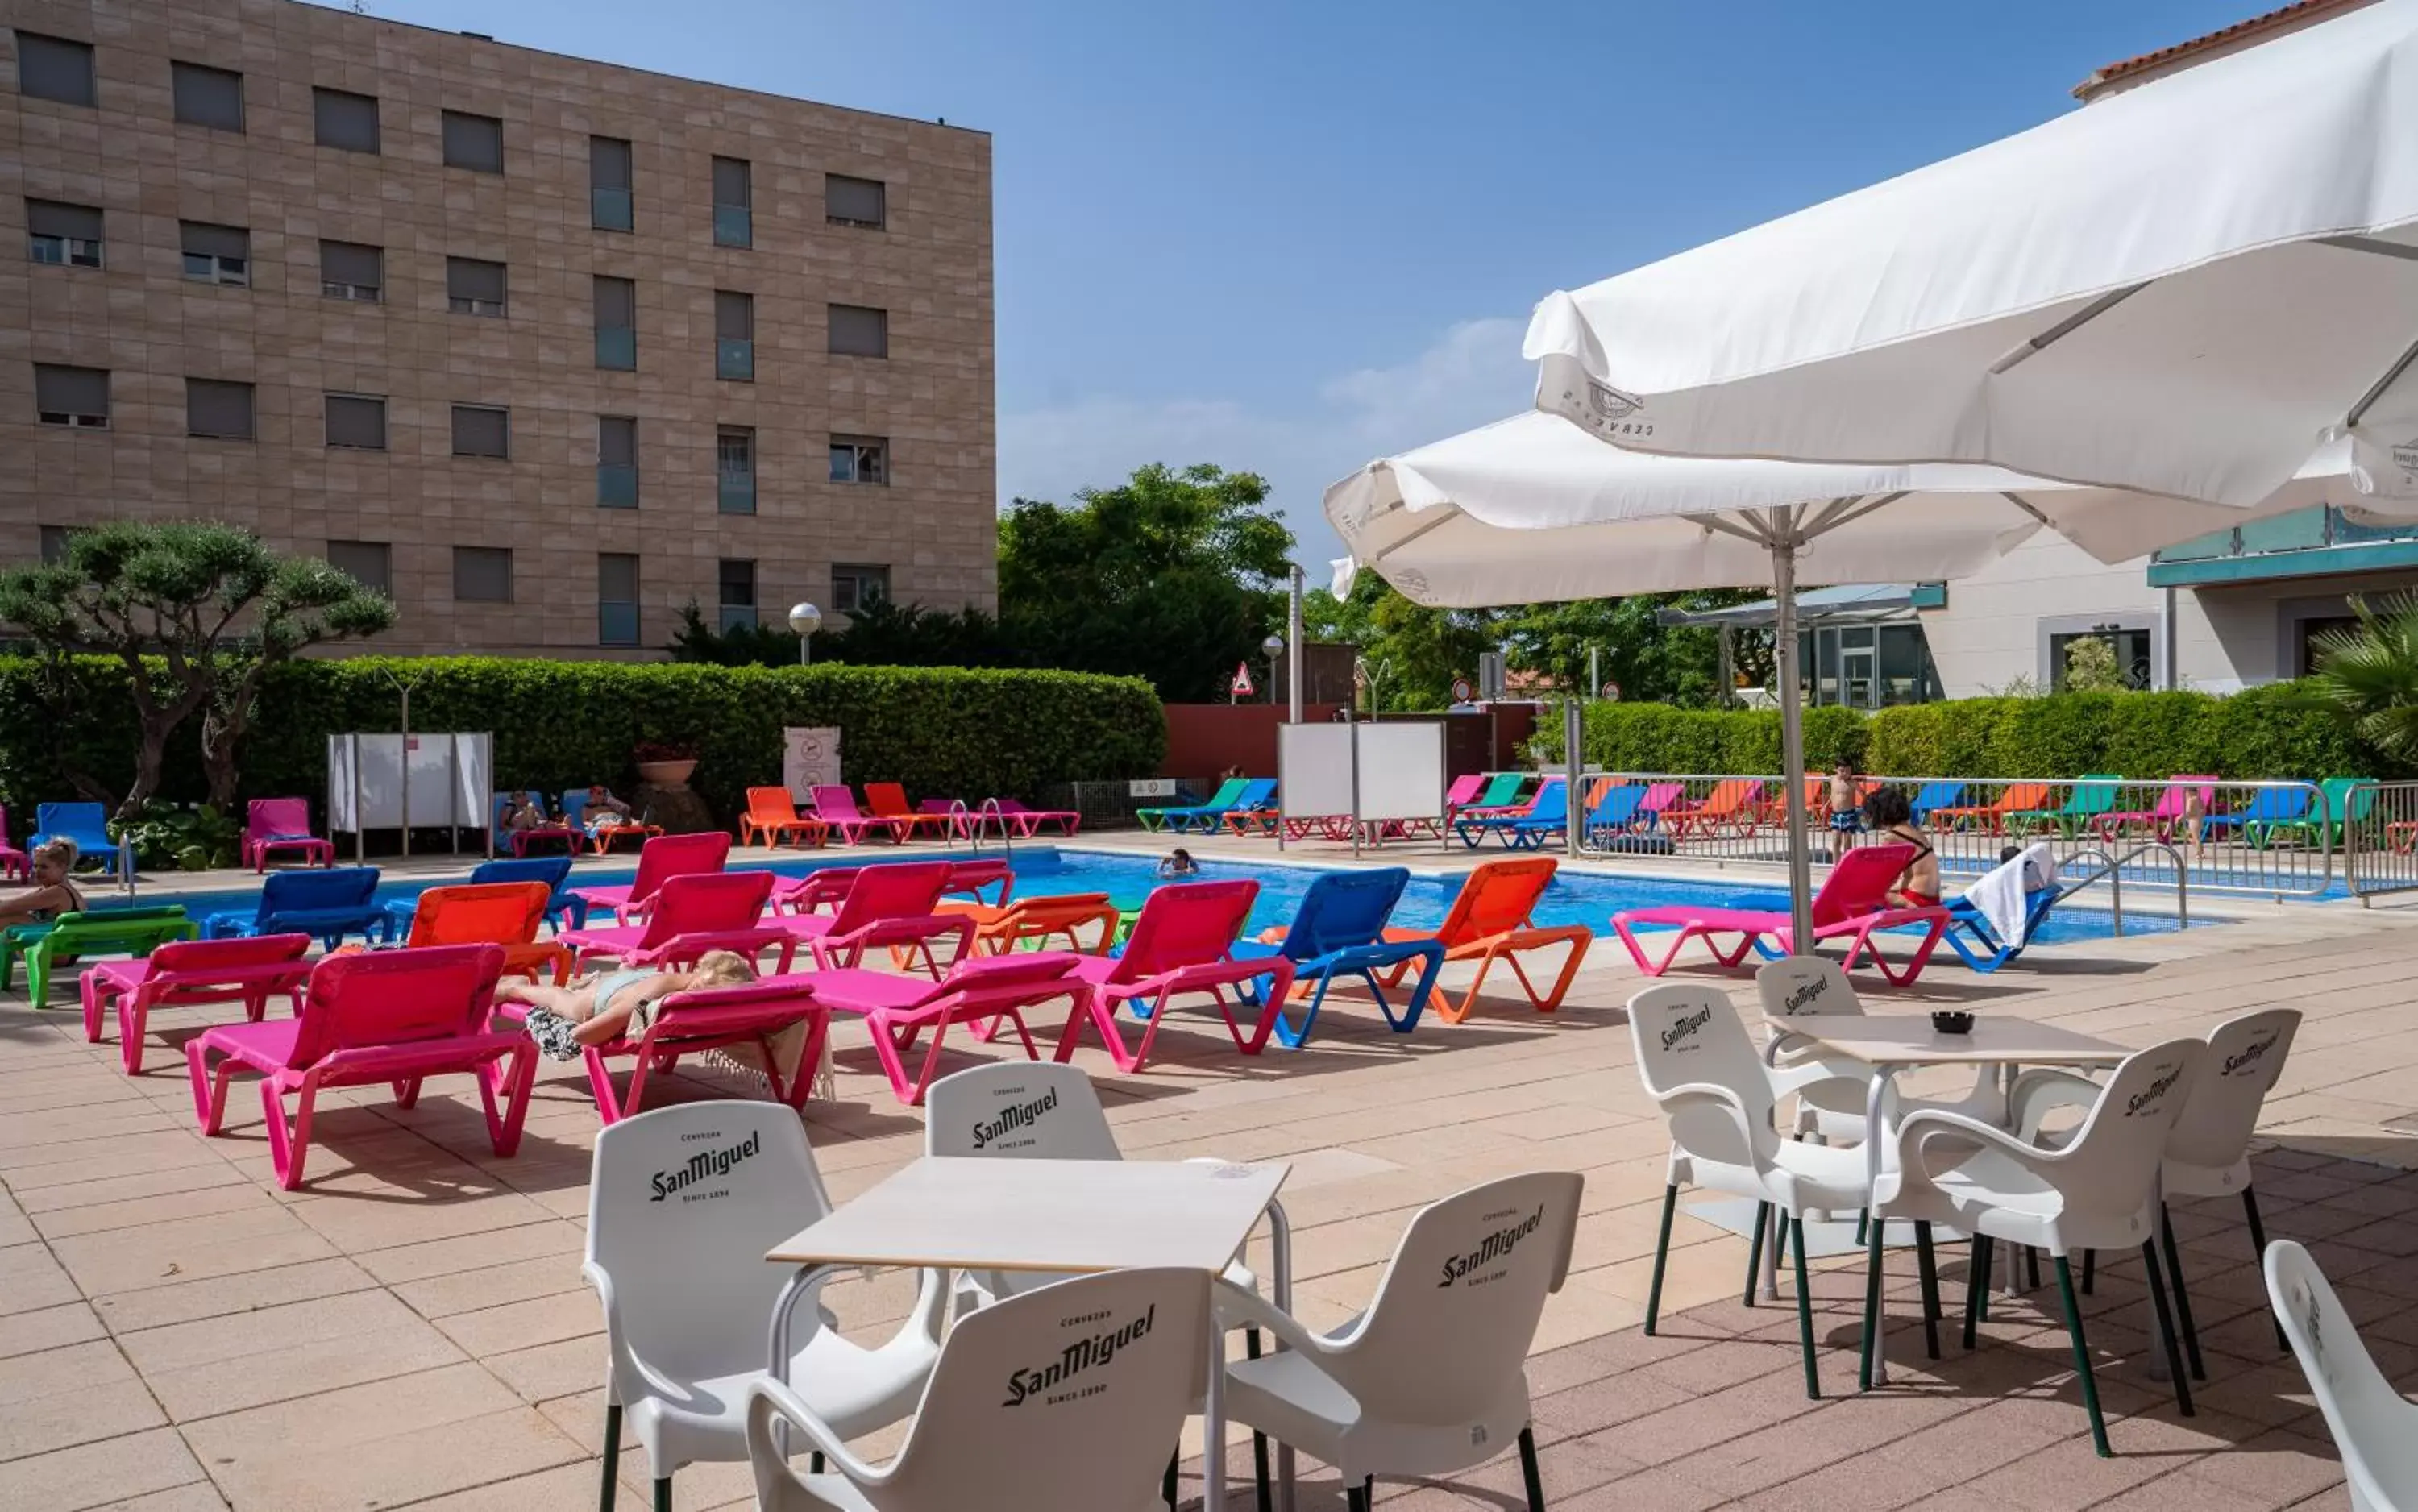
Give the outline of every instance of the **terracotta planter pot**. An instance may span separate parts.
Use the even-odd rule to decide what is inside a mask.
[[[654,786],[676,787],[686,785],[698,762],[695,759],[638,762],[635,769],[642,783]]]

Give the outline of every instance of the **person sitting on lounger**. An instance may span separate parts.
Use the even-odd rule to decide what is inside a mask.
[[[1864,820],[1879,841],[1903,843],[1916,847],[1916,856],[1899,876],[1887,896],[1891,906],[1914,908],[1934,907],[1939,903],[1939,865],[1934,848],[1912,816],[1911,805],[1905,794],[1898,788],[1882,786],[1865,798],[1862,812]]]
[[[683,991],[739,985],[757,979],[752,963],[733,951],[713,951],[704,954],[691,970],[667,972],[648,969],[616,970],[588,977],[572,985],[557,987],[513,979],[497,985],[495,1000],[526,1005],[525,1027],[547,1057],[559,1061],[576,1059],[587,1046],[605,1044],[633,1033],[642,1034],[652,1020],[658,1001]]]
[[[1201,869],[1186,848],[1176,848],[1157,864],[1158,878],[1178,879],[1196,877]]]
[[[86,902],[69,877],[79,850],[73,842],[59,838],[36,847],[29,859],[32,887],[0,901],[0,926],[54,923],[61,913],[84,910]]]
[[[637,822],[628,802],[612,795],[604,784],[591,784],[589,789],[583,815],[586,831],[591,838],[603,831]]]
[[[543,808],[528,792],[516,796],[508,805],[505,817],[505,828],[508,833],[517,833],[545,828],[549,822]]]

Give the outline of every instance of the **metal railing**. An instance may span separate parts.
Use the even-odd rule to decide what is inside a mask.
[[[1221,787],[1221,781],[1215,773],[1179,778],[1135,781],[1083,781],[1047,786],[1036,795],[1040,807],[1067,809],[1079,814],[1083,831],[1138,829],[1140,809],[1202,803]]]
[[[2188,874],[2181,852],[2170,844],[2155,841],[2135,847],[2118,857],[2095,848],[2076,851],[2063,860],[2058,880],[2064,895],[2073,895],[2103,882],[2107,886],[2114,935],[2120,937],[2125,933],[2122,892],[2127,867],[2144,855],[2162,852],[2169,861],[2175,901],[2175,915],[2179,929],[2189,929]],[[2067,868],[2081,866],[2089,862],[2095,868],[2075,877]]]
[[[982,849],[982,835],[987,827],[995,823],[1000,839],[1000,849],[1002,857],[1012,857],[1013,827],[997,797],[984,799],[979,807],[971,809],[962,799],[952,801],[947,812],[950,821],[946,843],[953,848],[960,837],[967,842],[970,852],[979,855]]]
[[[2343,791],[2338,807],[2329,812],[2328,822],[2340,830],[2349,889],[2365,904],[2379,893],[2418,889],[2418,782],[2380,782],[2352,785]]]
[[[2040,840],[2053,845],[2062,866],[2089,850],[2113,854],[2150,843],[2173,853],[2172,867],[2145,867],[2137,850],[2116,865],[2135,882],[2153,880],[2152,873],[2197,892],[2287,898],[2322,896],[2335,885],[2340,825],[2327,822],[2329,796],[2310,782],[2239,782],[2213,778],[2136,781],[2115,777],[2028,780],[1859,775],[1853,784],[1859,800],[1882,787],[1902,791],[1939,861],[1944,881],[1973,878],[2000,863],[2012,849]],[[1581,847],[1587,855],[1669,856],[1696,861],[1785,863],[1785,789],[1779,778],[1717,774],[1627,772],[1590,774],[1570,807],[1587,816]],[[1871,838],[1858,807],[1832,813],[1830,779],[1812,777],[1806,803],[1814,861],[1825,863]],[[2399,832],[2418,849],[2418,825]]]

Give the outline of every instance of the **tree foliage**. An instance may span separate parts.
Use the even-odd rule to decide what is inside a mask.
[[[212,803],[231,803],[238,782],[237,758],[266,670],[314,643],[377,634],[393,623],[392,603],[321,559],[283,555],[246,530],[216,523],[117,521],[71,535],[63,561],[0,572],[0,619],[23,632],[55,671],[68,656],[88,653],[115,657],[125,669],[137,713],[139,742],[132,781],[117,806],[124,817],[137,814],[159,786],[168,739],[189,717],[202,715],[201,755]],[[102,797],[106,788],[87,771],[69,776],[80,789]],[[70,701],[69,679],[53,677],[48,696]],[[48,713],[71,716],[74,710],[54,706]]]
[[[2418,763],[2418,592],[2387,601],[2381,609],[2371,608],[2363,599],[2351,601],[2359,621],[2357,627],[2325,633],[2316,639],[2316,669],[2305,684],[2309,698],[2332,711],[2363,743],[2406,763]]]
[[[948,612],[879,599],[855,612],[844,629],[817,631],[810,649],[815,661],[861,665],[994,667],[1024,664],[1004,640],[996,619],[974,605]],[[674,661],[729,666],[751,665],[784,666],[800,664],[799,635],[786,627],[745,625],[723,631],[707,622],[694,601],[682,609],[682,624],[666,648]]]
[[[1169,701],[1207,701],[1221,696],[1234,664],[1257,655],[1259,643],[1281,619],[1278,583],[1287,575],[1293,537],[1267,504],[1269,487],[1261,477],[1201,464],[1179,470],[1145,466],[1116,488],[1081,490],[1074,506],[1018,498],[1002,516],[999,528],[1001,625],[1009,644],[1035,664],[1144,678]]]

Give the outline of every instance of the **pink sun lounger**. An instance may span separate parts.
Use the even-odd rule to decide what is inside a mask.
[[[248,805],[246,829],[239,845],[239,864],[253,865],[256,873],[265,871],[272,853],[280,850],[299,852],[305,863],[333,867],[336,850],[332,841],[311,833],[308,800],[300,798],[253,799]]]
[[[1257,881],[1243,879],[1171,884],[1151,892],[1120,956],[1077,956],[1076,972],[1094,987],[1092,997],[1070,1015],[1053,1059],[1070,1062],[1087,1021],[1098,1031],[1119,1070],[1135,1073],[1142,1067],[1170,1001],[1180,996],[1206,993],[1217,1001],[1239,1051],[1253,1056],[1263,1050],[1293,982],[1293,964],[1281,955],[1236,961],[1229,954],[1247,924],[1258,889]],[[1226,990],[1264,976],[1271,981],[1260,993],[1257,1021],[1247,1027],[1236,1015]],[[1138,1044],[1129,1050],[1114,1016],[1121,1002],[1147,1020]]]
[[[491,999],[505,958],[502,947],[486,944],[361,953],[322,959],[310,975],[301,1012],[293,1019],[213,1027],[186,1046],[189,1077],[203,1134],[221,1134],[230,1080],[239,1067],[258,1074],[272,1160],[283,1188],[298,1189],[307,1157],[315,1098],[322,1090],[390,1082],[399,1107],[413,1107],[426,1076],[459,1072],[476,1077],[495,1153],[508,1158],[517,1148],[535,1072],[537,1046],[524,1032],[488,1029]],[[290,1129],[283,1110],[286,1094],[298,1093],[298,1116]]]
[[[651,1022],[635,1041],[624,1036],[584,1049],[584,1061],[602,1123],[608,1125],[637,1112],[649,1074],[668,1074],[682,1057],[744,1046],[755,1051],[773,1100],[802,1111],[827,1038],[830,1012],[816,997],[817,975],[772,974],[751,983],[675,994],[657,1002]],[[806,1027],[803,1046],[791,1073],[785,1077],[777,1062],[773,1040],[802,1022]],[[609,1061],[625,1057],[634,1061],[625,1094],[616,1094]],[[519,1004],[502,1004],[497,1012],[517,1022],[526,1016]]]
[[[819,971],[810,978],[818,1000],[834,1013],[854,1013],[865,1018],[876,1052],[900,1103],[919,1106],[940,1065],[946,1031],[951,1024],[964,1023],[978,1040],[989,1040],[1003,1020],[1015,1027],[1029,1059],[1041,1059],[1022,1016],[1023,1010],[1065,998],[1073,1014],[1081,1014],[1094,990],[1077,970],[1085,957],[1059,951],[967,959],[937,983],[890,973],[846,968]],[[918,1072],[911,1077],[903,1060],[927,1028],[932,1036]]]
[[[1043,825],[1052,823],[1060,825],[1064,835],[1071,838],[1079,832],[1081,817],[1079,811],[1072,810],[1050,810],[1031,808],[1017,799],[1003,798],[998,800],[998,811],[1016,826],[1018,837],[1029,838],[1038,834]]]
[[[585,970],[593,961],[611,960],[625,968],[685,969],[709,951],[730,950],[753,960],[766,950],[780,950],[778,970],[787,972],[794,953],[796,939],[778,921],[764,914],[775,878],[766,870],[696,874],[668,878],[656,894],[643,924],[575,929],[559,934],[557,940],[574,950],[574,970]]]
[[[307,934],[285,934],[224,939],[171,941],[156,947],[148,958],[99,962],[82,972],[81,995],[86,1041],[100,1044],[107,1015],[115,1007],[124,1068],[128,1075],[140,1075],[148,1011],[154,1008],[241,1002],[250,1022],[261,1022],[271,996],[287,994],[298,1016],[302,1009],[303,988],[313,968],[302,959],[313,942]]]
[[[2213,810],[2215,778],[2202,775],[2181,775],[2174,777],[2152,809],[2105,813],[2096,816],[2091,822],[2104,843],[2112,844],[2126,832],[2148,833],[2163,843],[2177,839],[2176,832],[2192,818],[2194,798],[2202,819]],[[2181,837],[2186,840],[2198,839],[2196,835]]]
[[[720,832],[651,836],[642,844],[635,878],[627,884],[572,889],[569,895],[581,901],[589,909],[611,912],[619,925],[637,923],[666,881],[674,877],[723,872],[733,842],[730,834]]]
[[[811,789],[816,816],[840,834],[845,845],[859,845],[868,833],[885,832],[895,843],[905,838],[906,827],[896,819],[865,813],[858,808],[853,792],[845,785],[821,785]]]
[[[874,864],[857,869],[833,913],[799,913],[777,917],[776,923],[795,939],[806,944],[821,970],[860,966],[865,950],[885,946],[911,955],[920,952],[929,975],[937,981],[942,973],[932,942],[952,935],[956,940],[952,965],[970,955],[976,924],[964,913],[942,913],[938,907],[954,867],[950,862]]]
[[[1892,986],[1909,984],[1919,976],[1953,917],[1945,907],[1889,907],[1887,891],[1919,853],[1911,844],[1865,846],[1850,851],[1834,866],[1813,901],[1814,942],[1844,939],[1850,943],[1843,966],[1851,970],[1868,949],[1874,964]],[[1737,967],[1766,938],[1772,941],[1765,955],[1796,954],[1789,911],[1669,905],[1615,913],[1613,926],[1642,970],[1653,977],[1665,972],[1691,939],[1703,939],[1722,967]],[[1903,971],[1893,970],[1872,938],[1875,931],[1919,923],[1930,925]],[[1632,926],[1676,927],[1678,934],[1660,962],[1650,960],[1632,932]],[[1738,937],[1735,951],[1724,951],[1714,937],[1734,934]]]

